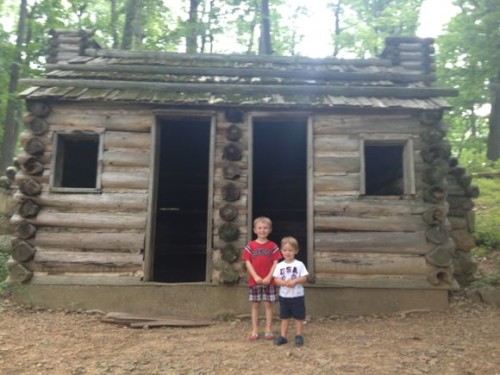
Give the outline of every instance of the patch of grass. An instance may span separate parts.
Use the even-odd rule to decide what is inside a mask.
[[[9,255],[9,240],[8,236],[0,236],[0,297],[2,297],[6,291],[7,287],[6,279],[8,275],[7,262]]]
[[[475,230],[476,246],[472,251],[473,256],[488,265],[484,272],[479,272],[471,283],[471,285],[476,287],[493,286],[500,287],[500,261],[496,253],[500,251],[500,178],[474,178],[473,182],[479,186],[480,190],[480,194],[478,198],[474,200],[475,206]]]
[[[11,229],[8,218],[8,205],[9,195],[2,189],[0,189],[0,297],[3,297],[5,293],[7,288],[6,281],[7,275],[8,277],[7,261],[9,257],[10,239]]]
[[[478,252],[500,251],[500,178],[474,178],[474,183],[478,185],[480,189],[480,195],[475,201],[475,210],[476,224],[475,233],[477,248]]]
[[[471,286],[475,287],[479,287],[490,286],[500,287],[500,267],[499,265],[498,269],[493,272],[486,274],[482,275],[471,282]]]

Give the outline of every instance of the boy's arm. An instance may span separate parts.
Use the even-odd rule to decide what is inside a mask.
[[[270,271],[267,276],[263,279],[263,283],[267,285],[270,284],[271,280],[272,280],[274,271],[279,261],[275,260],[274,259],[273,264],[270,270]]]
[[[245,263],[246,267],[248,271],[251,275],[254,280],[255,280],[257,284],[261,284],[263,281],[261,277],[257,274],[250,260],[246,260]]]
[[[295,279],[291,280],[288,281],[289,285],[286,285],[292,287],[298,284],[301,284],[307,282],[307,274],[306,276],[302,276]]]
[[[287,281],[285,280],[283,280],[279,277],[274,277],[275,284],[279,286],[286,286]]]

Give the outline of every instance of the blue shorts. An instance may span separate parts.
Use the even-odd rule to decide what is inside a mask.
[[[292,298],[286,298],[279,296],[280,308],[280,319],[288,319],[293,318],[297,320],[305,320],[305,300],[304,296]]]
[[[249,288],[249,301],[254,302],[266,301],[275,302],[277,299],[277,290],[275,285],[256,285]]]

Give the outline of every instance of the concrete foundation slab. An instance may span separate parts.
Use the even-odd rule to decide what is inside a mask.
[[[12,285],[11,289],[13,300],[18,303],[54,309],[117,311],[123,312],[211,318],[250,313],[247,286],[224,286],[201,283],[193,284],[170,284],[144,283],[126,279],[121,284],[65,283],[63,278],[56,282],[33,282],[21,285]],[[405,311],[430,311],[445,310],[448,306],[448,290],[444,289],[360,288],[338,287],[321,287],[313,285],[306,285],[306,302],[307,314],[313,316],[350,315],[390,314]]]

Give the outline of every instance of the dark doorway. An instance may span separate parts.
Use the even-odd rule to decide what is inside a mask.
[[[207,221],[209,174],[210,128],[210,119],[192,119],[188,120],[161,120],[158,127],[159,147],[159,160],[157,174],[156,215],[153,276],[153,281],[168,282],[197,282],[206,280],[207,244]]]
[[[298,240],[300,248],[297,258],[307,264],[307,120],[286,120],[254,119],[253,126],[253,208],[253,219],[259,216],[267,216],[273,221],[273,230],[269,238],[279,244],[283,236],[293,236]]]

